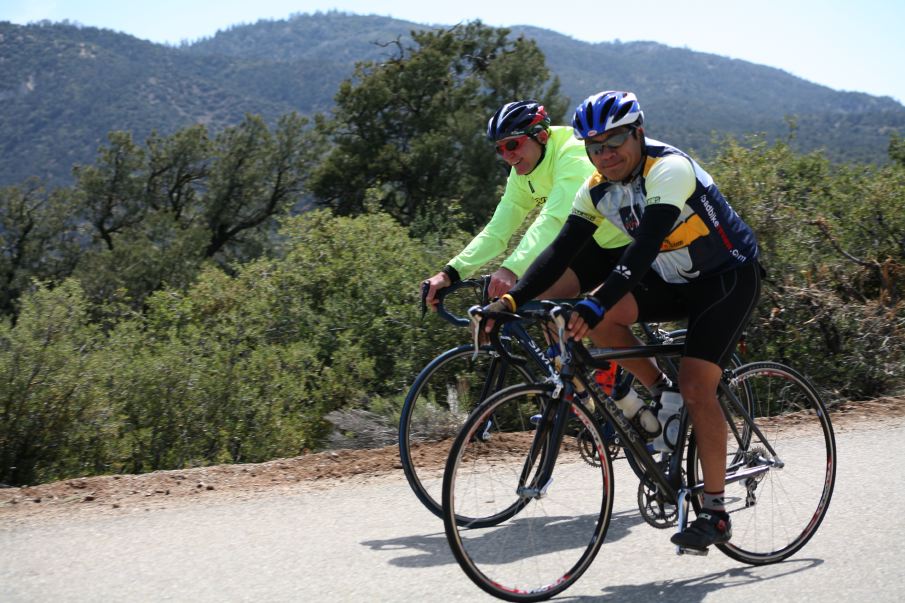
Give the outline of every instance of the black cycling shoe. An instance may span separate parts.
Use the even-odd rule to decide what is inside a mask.
[[[679,546],[699,550],[706,550],[709,545],[728,542],[731,537],[731,523],[728,516],[710,512],[702,511],[696,518],[684,531],[674,534],[671,538],[672,543]]]

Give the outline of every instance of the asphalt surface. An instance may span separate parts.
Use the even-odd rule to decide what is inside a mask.
[[[284,495],[110,515],[0,522],[0,600],[6,603],[46,601],[256,601],[491,601],[461,571],[448,549],[441,521],[423,509],[409,490],[400,470],[398,475]],[[714,550],[708,557],[676,556],[668,540],[670,532],[653,529],[642,521],[635,506],[636,481],[622,461],[617,461],[615,515],[604,545],[594,564],[574,586],[553,600],[562,601],[766,602],[779,601],[896,603],[905,600],[901,552],[905,520],[896,503],[905,497],[905,475],[895,452],[905,439],[905,425],[837,432],[839,458],[836,488],[829,512],[816,536],[796,555],[783,563],[759,567],[742,565]]]

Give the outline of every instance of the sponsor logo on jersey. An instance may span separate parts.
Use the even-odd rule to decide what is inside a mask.
[[[720,222],[712,205],[710,204],[706,195],[701,195],[700,200],[708,217],[719,235],[725,247],[734,257],[738,257],[738,252],[728,236]]]
[[[673,230],[661,244],[660,251],[672,251],[690,246],[695,241],[710,234],[707,226],[703,219],[697,214],[692,214],[687,220],[676,227]]]
[[[575,208],[571,209],[571,214],[592,222],[596,222],[599,218],[599,217],[589,213],[580,210]]]
[[[615,267],[613,271],[616,274],[628,280],[631,278],[631,270],[627,266],[619,264]]]
[[[631,233],[638,228],[640,221],[638,214],[633,206],[626,207],[622,207],[618,210],[624,227],[627,232]]]

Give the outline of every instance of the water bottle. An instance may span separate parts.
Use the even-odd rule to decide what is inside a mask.
[[[677,442],[680,419],[680,413],[684,403],[680,394],[677,390],[667,390],[662,393],[660,401],[660,408],[657,414],[657,418],[661,428],[661,434],[654,440],[653,445],[655,449],[660,452],[670,452],[674,450]]]
[[[633,388],[629,388],[627,394],[622,398],[615,401],[616,405],[621,409],[626,418],[631,421],[642,430],[641,436],[654,437],[660,432],[660,425],[654,412],[640,397]]]
[[[594,370],[594,378],[597,383],[608,396],[612,396],[617,374],[618,365],[616,363],[610,362],[608,368]]]

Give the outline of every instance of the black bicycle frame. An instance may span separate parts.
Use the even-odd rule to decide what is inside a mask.
[[[572,354],[580,356],[580,365],[590,369],[603,368],[611,361],[628,358],[641,358],[665,355],[680,355],[684,346],[680,343],[642,345],[623,348],[596,348],[593,357],[580,342],[571,342],[566,345],[561,370],[557,371],[536,342],[519,322],[513,322],[506,325],[509,336],[520,341],[521,347],[547,377],[548,381],[556,386],[555,393],[558,401],[564,401],[572,392],[572,378],[577,377],[584,387],[592,391],[595,401],[602,406],[605,418],[610,421],[622,441],[624,450],[645,469],[647,474],[670,502],[676,503],[681,482],[681,462],[687,428],[687,413],[683,413],[680,424],[680,436],[677,449],[671,458],[669,476],[664,475],[646,447],[646,443],[628,421],[613,400],[596,381],[581,373],[573,373]],[[521,480],[522,487],[529,490],[542,487],[552,474],[555,461],[553,451],[557,451],[564,433],[568,414],[566,404],[553,404],[557,411],[551,418],[552,409],[547,410],[541,425],[550,425],[553,429],[538,429],[531,455],[526,461]],[[531,486],[526,486],[530,471],[537,459],[541,455],[541,464]],[[491,337],[494,347],[502,356],[511,358],[498,338]],[[541,454],[545,449],[552,454]]]

